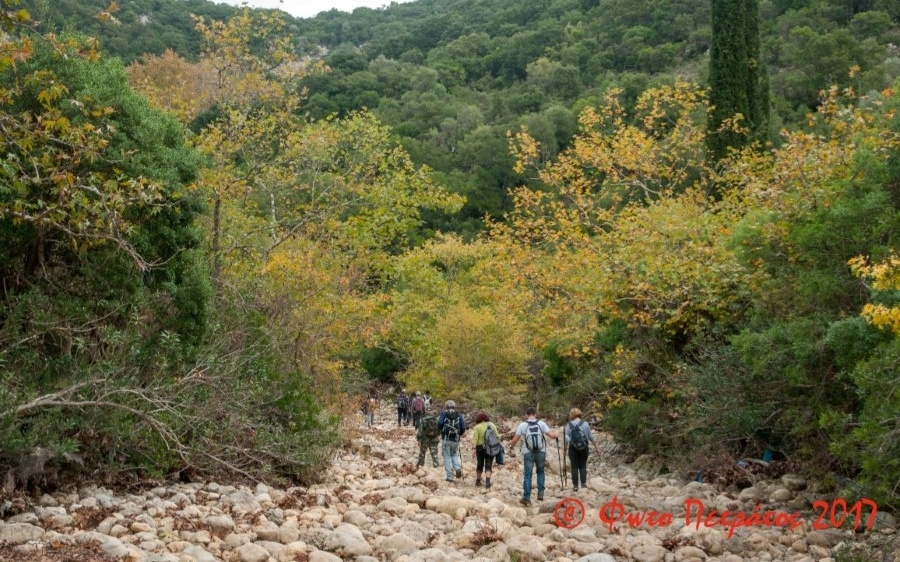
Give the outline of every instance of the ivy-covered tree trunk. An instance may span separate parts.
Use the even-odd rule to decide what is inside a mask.
[[[712,37],[710,59],[710,101],[713,107],[710,114],[707,147],[711,160],[717,161],[726,156],[729,148],[741,148],[756,140],[763,140],[768,122],[768,86],[760,60],[759,45],[758,0],[712,0]],[[734,126],[728,122],[739,115],[742,120]]]
[[[750,104],[748,118],[748,122],[750,130],[750,141],[764,143],[766,139],[769,122],[769,86],[766,69],[762,62],[760,52],[760,40],[758,0],[746,0],[746,33],[748,77],[748,99]]]

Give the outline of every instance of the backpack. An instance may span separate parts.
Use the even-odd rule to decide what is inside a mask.
[[[545,439],[544,434],[537,420],[533,421],[527,421],[528,426],[526,430],[524,438],[526,449],[533,452],[538,452],[544,449],[545,445]]]
[[[437,423],[437,418],[432,414],[426,414],[420,422],[420,427],[421,435],[430,440],[437,438],[440,434],[440,430]]]
[[[485,433],[484,440],[484,451],[487,456],[493,457],[499,454],[502,449],[502,445],[498,436],[492,423],[488,423]]]
[[[409,403],[408,398],[405,394],[401,394],[397,396],[397,400],[396,402],[397,408],[401,409],[405,409],[407,408]]]
[[[582,427],[584,422],[582,420],[577,426],[574,422],[570,422],[570,446],[577,451],[583,451],[588,449],[588,441]]]
[[[424,413],[425,409],[425,402],[421,397],[417,396],[413,401],[412,409],[413,413]]]
[[[454,412],[446,416],[443,426],[443,434],[444,438],[450,441],[459,441],[460,435],[460,423],[461,417],[458,412]]]

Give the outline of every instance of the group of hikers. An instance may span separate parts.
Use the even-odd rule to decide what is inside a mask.
[[[397,422],[399,426],[412,426],[417,428],[421,419],[431,407],[432,398],[429,390],[425,390],[424,393],[417,391],[411,397],[404,388],[398,395],[396,399]],[[377,397],[371,393],[364,401],[361,409],[364,416],[367,428],[374,426],[374,417],[379,405]]]
[[[455,400],[447,400],[439,414],[435,415],[431,406],[432,398],[429,391],[414,393],[411,398],[404,389],[396,398],[398,427],[412,424],[416,429],[416,439],[419,445],[418,466],[424,466],[426,454],[430,452],[433,467],[438,467],[438,443],[440,442],[446,482],[452,482],[463,477],[460,450],[461,437],[468,429],[463,415],[457,411]],[[515,456],[515,447],[520,441],[524,470],[523,493],[520,503],[525,506],[531,506],[533,473],[537,474],[537,501],[543,500],[545,489],[545,473],[548,439],[558,440],[559,434],[538,418],[536,409],[531,407],[525,411],[526,419],[518,425],[509,444],[511,456]],[[487,412],[480,411],[475,414],[472,441],[476,462],[476,486],[490,487],[493,465],[503,466],[506,451],[501,441],[501,434]],[[591,446],[600,455],[599,448],[588,423],[583,420],[581,409],[572,408],[563,435],[571,470],[571,482],[575,492],[586,486],[587,463]],[[373,425],[377,399],[369,396],[363,408],[368,427]]]

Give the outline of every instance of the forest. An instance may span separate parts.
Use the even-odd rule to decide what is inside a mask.
[[[196,0],[140,0],[111,3],[2,0],[6,34],[0,56],[0,128],[5,150],[0,169],[0,298],[0,470],[24,485],[50,468],[100,479],[155,478],[222,474],[267,481],[312,482],[340,440],[337,420],[358,410],[358,396],[378,384],[397,382],[511,416],[534,404],[551,420],[576,404],[632,451],[663,456],[672,471],[715,473],[718,467],[768,454],[834,489],[871,498],[888,510],[900,508],[900,252],[900,135],[900,11],[888,0],[698,1],[541,0],[424,0],[297,21],[277,11],[230,8]]]

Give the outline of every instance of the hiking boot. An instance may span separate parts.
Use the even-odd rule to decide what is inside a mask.
[[[485,483],[484,485],[486,489],[492,488],[491,487],[491,477],[490,479],[489,477],[485,479]]]
[[[579,488],[579,486],[578,485],[574,485],[573,488],[573,492],[576,493],[578,492]]]
[[[544,497],[543,493],[539,493],[537,497],[538,502],[539,501],[543,501]]]
[[[520,498],[519,503],[524,506],[526,507],[530,507],[532,504],[530,500],[525,498]]]
[[[481,479],[476,479],[475,484],[478,488],[479,487],[483,486],[483,484]]]
[[[462,478],[462,471],[461,469],[457,469],[455,473],[456,478]]]

